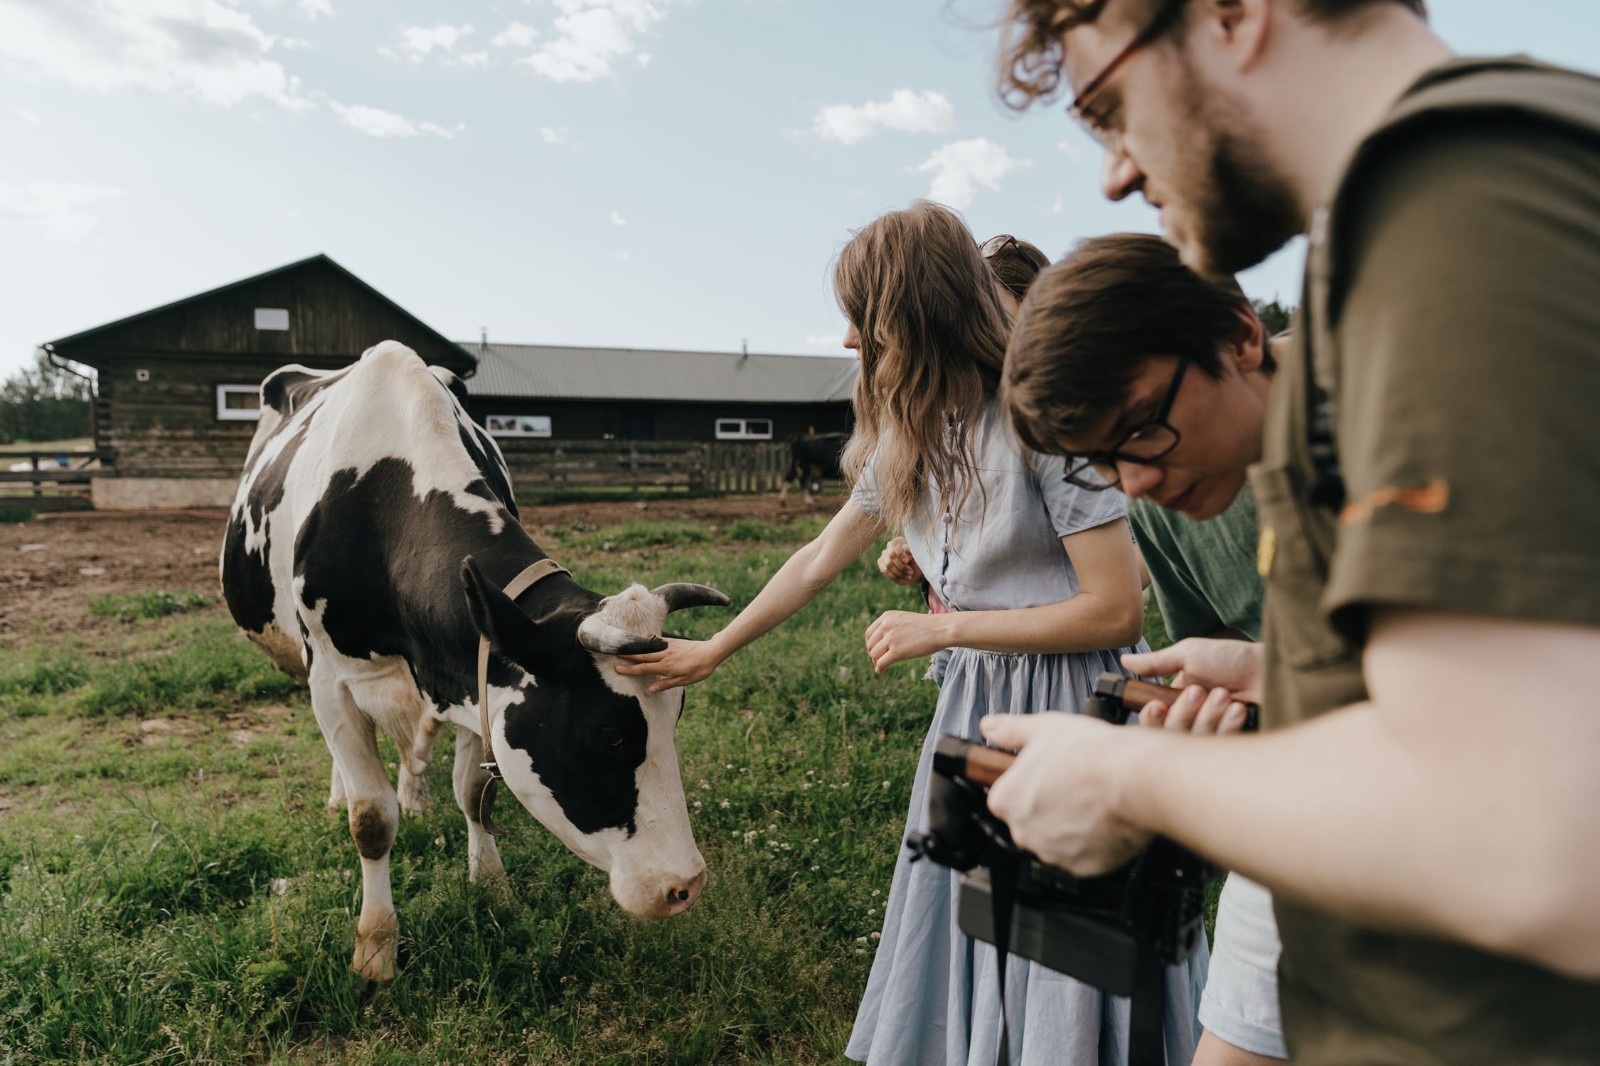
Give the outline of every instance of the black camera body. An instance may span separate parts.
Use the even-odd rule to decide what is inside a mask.
[[[1102,876],[1079,878],[1016,848],[1005,825],[987,810],[987,790],[1011,762],[1013,755],[957,737],[944,735],[936,744],[929,790],[929,831],[913,835],[905,842],[915,855],[962,872],[957,920],[963,932],[988,943],[999,943],[999,927],[1009,926],[1005,949],[1117,995],[1132,995],[1140,987],[1159,980],[1163,966],[1184,961],[1198,949],[1202,937],[1207,883],[1218,871],[1187,848],[1157,837],[1126,865]],[[1171,702],[1178,691],[1110,673],[1102,674],[1083,712],[1119,725],[1151,698]],[[1256,711],[1252,706],[1247,729],[1253,728]]]

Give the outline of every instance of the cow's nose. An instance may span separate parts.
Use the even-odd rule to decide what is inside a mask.
[[[685,912],[696,902],[702,893],[707,879],[707,870],[703,869],[690,881],[671,886],[667,889],[666,908],[669,917]]]

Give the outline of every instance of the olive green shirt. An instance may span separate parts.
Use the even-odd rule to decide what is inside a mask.
[[[1292,723],[1366,698],[1360,658],[1372,608],[1391,606],[1600,627],[1600,94],[1600,81],[1516,60],[1452,62],[1422,77],[1357,153],[1331,206],[1314,223],[1296,342],[1273,382],[1261,463],[1251,472],[1263,525],[1258,561],[1267,580],[1264,718],[1270,727]],[[1284,945],[1279,979],[1286,1037],[1296,1064],[1600,1063],[1600,986],[1459,944],[1364,929],[1280,899],[1276,906]],[[1322,481],[1309,441],[1320,388],[1328,395],[1344,500],[1313,502],[1312,486]],[[1531,705],[1505,709],[1543,729]],[[1485,789],[1515,787],[1515,782],[1484,781]]]

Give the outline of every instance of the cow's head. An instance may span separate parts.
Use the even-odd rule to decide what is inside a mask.
[[[610,874],[611,891],[623,908],[640,917],[667,918],[689,909],[705,884],[705,865],[692,836],[674,743],[675,726],[683,708],[683,689],[648,693],[649,679],[616,674],[617,656],[664,649],[661,624],[669,611],[689,606],[728,605],[729,597],[704,585],[670,584],[650,591],[639,584],[604,600],[589,594],[566,597],[535,619],[483,577],[469,558],[462,573],[475,624],[497,654],[522,672],[509,691],[492,687],[490,704],[505,710],[491,725],[493,751],[506,783],[521,803],[576,854]]]

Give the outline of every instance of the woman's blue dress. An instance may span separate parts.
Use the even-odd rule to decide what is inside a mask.
[[[1064,460],[1023,450],[991,402],[983,410],[973,437],[983,491],[974,490],[958,514],[951,514],[936,490],[930,490],[929,518],[904,531],[912,554],[935,590],[952,611],[1020,608],[1059,602],[1078,593],[1078,581],[1059,538],[1125,518],[1125,499],[1116,491],[1089,492],[1064,482]],[[926,861],[913,864],[903,849],[895,866],[881,937],[846,1056],[873,1066],[994,1066],[1000,1033],[1000,999],[993,948],[959,932],[956,913],[958,874]],[[907,822],[908,830],[925,828],[927,789],[933,745],[945,733],[978,739],[978,722],[984,715],[1078,709],[1091,693],[1094,680],[1103,671],[1123,672],[1117,657],[1124,649],[1068,654],[1005,654],[957,648],[951,656],[914,780]],[[1006,980],[1011,1061],[1022,1066],[1122,1066],[1127,1060],[1128,1002],[1012,955]],[[1187,963],[1167,969],[1166,1061],[1188,1064],[1200,1032],[1195,1013],[1208,966],[1205,944]],[[858,485],[852,500],[869,514],[879,514],[871,476]]]

